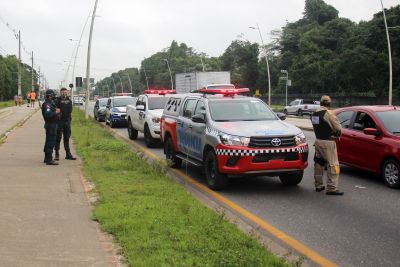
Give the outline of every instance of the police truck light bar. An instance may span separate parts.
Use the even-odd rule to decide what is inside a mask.
[[[156,94],[160,95],[171,94],[175,94],[176,92],[176,90],[145,90],[144,93],[147,94]]]
[[[246,93],[250,92],[249,88],[245,88],[227,89],[208,89],[204,88],[199,90],[200,93],[211,94],[222,94],[225,96],[235,95],[239,94]]]

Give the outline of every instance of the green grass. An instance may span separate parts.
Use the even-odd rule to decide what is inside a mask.
[[[0,109],[13,106],[15,105],[14,101],[2,101],[4,102],[0,102]]]
[[[227,221],[223,214],[219,214],[203,205],[180,186],[164,174],[162,165],[158,163],[150,165],[143,160],[139,154],[132,152],[130,146],[122,141],[116,139],[92,119],[86,121],[82,112],[75,109],[73,115],[73,138],[77,146],[78,152],[84,162],[84,171],[89,180],[95,183],[97,191],[100,197],[94,212],[94,219],[99,221],[103,230],[112,234],[122,249],[122,253],[131,266],[290,266],[288,263],[267,251],[257,240],[246,235],[235,226]]]
[[[271,107],[273,111],[278,112],[283,112],[283,110],[285,106],[283,105],[273,105],[269,106]]]

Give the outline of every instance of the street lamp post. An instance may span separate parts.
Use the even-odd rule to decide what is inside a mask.
[[[391,49],[389,33],[387,23],[386,17],[382,0],[380,0],[381,3],[384,20],[384,21],[386,32],[388,47],[389,66],[389,105],[392,105],[392,62]]]
[[[168,60],[169,59],[163,59],[167,64],[168,69],[169,71],[171,83],[171,90],[175,89],[174,88],[173,80],[171,71],[170,66]]]
[[[88,47],[87,60],[86,79],[86,92],[85,111],[85,118],[88,119],[89,117],[88,110],[89,106],[90,88],[90,60],[91,48],[91,44],[93,29],[94,22],[96,11],[98,0],[96,0],[95,3],[92,16],[90,31],[89,38]]]
[[[265,50],[265,57],[267,66],[268,82],[268,105],[271,105],[271,88],[270,73],[269,64],[267,48],[266,50],[263,39],[259,26],[257,22],[257,27],[248,27],[252,29],[257,29],[259,33],[262,44]]]
[[[131,91],[131,94],[133,94],[133,90],[131,81],[128,70],[126,70],[126,71],[128,78],[129,83]]]
[[[117,74],[118,76],[120,81],[122,93],[124,93],[123,87],[122,80],[118,72]]]
[[[287,102],[288,88],[288,71],[286,70],[281,70],[281,74],[282,73],[286,74],[286,86],[285,101],[285,106],[287,106]]]
[[[116,86],[115,81],[112,76],[113,75],[110,76],[113,82],[114,88],[114,92],[116,95]]]

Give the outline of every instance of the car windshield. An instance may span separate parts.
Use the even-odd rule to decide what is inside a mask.
[[[400,110],[392,110],[390,111],[376,112],[376,114],[379,119],[383,124],[386,129],[391,133],[399,135],[400,133]]]
[[[105,98],[103,99],[99,99],[99,106],[101,107],[105,107],[107,103],[107,100],[109,99]]]
[[[127,98],[123,97],[125,98],[114,98],[113,101],[114,104],[112,105],[115,107],[122,107],[126,106],[130,104],[135,104],[135,98],[131,97],[125,97]]]
[[[211,116],[214,121],[255,121],[274,120],[278,119],[276,115],[268,108],[266,104],[259,100],[230,100],[226,101],[210,101],[209,104]]]
[[[169,97],[164,97],[164,96],[162,97],[149,97],[148,102],[148,109],[151,110],[160,109],[164,109],[167,101],[169,100]]]

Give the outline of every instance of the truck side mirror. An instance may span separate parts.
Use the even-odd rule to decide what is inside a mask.
[[[276,114],[279,118],[281,120],[285,120],[286,118],[286,114],[279,112],[276,113]]]
[[[191,119],[193,122],[200,123],[205,123],[205,114],[203,114],[199,113],[201,114],[196,114],[191,117]]]

